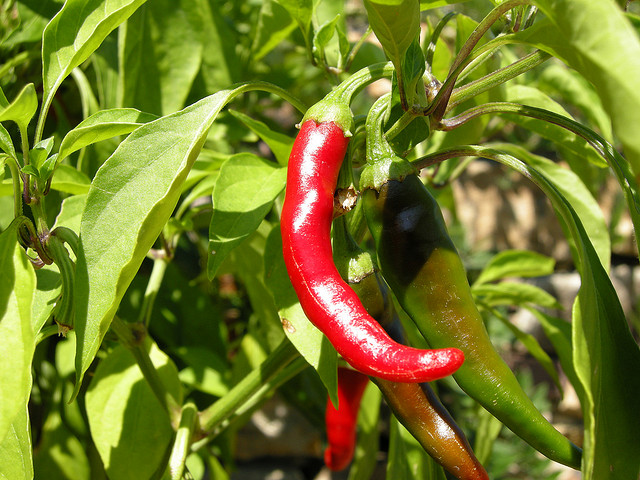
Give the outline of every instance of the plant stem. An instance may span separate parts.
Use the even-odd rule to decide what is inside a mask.
[[[154,261],[152,270],[145,292],[143,301],[139,316],[138,321],[143,324],[148,328],[150,321],[151,315],[155,301],[169,263],[166,258],[155,258]]]
[[[429,108],[424,114],[432,114],[436,120],[440,120],[444,115],[452,92],[456,81],[462,70],[472,59],[472,51],[479,41],[494,23],[507,11],[516,6],[530,4],[530,0],[508,0],[494,8],[478,25],[469,37],[456,56],[451,66],[446,80],[438,94]]]
[[[58,325],[49,325],[42,328],[36,335],[34,344],[37,345],[47,338],[51,336],[58,335],[60,334]]]
[[[469,83],[461,87],[454,89],[447,107],[448,111],[463,102],[498,85],[502,84],[539,65],[551,57],[548,53],[537,50],[536,51],[499,70],[493,72],[479,79]]]
[[[197,409],[194,403],[189,402],[182,408],[180,422],[176,435],[169,461],[169,471],[171,480],[181,480],[183,477],[186,459],[188,455],[194,432],[197,422]]]
[[[372,26],[368,26],[365,32],[354,45],[349,53],[342,71],[348,71],[356,55],[369,36],[373,31],[371,27]]]
[[[162,381],[155,366],[152,361],[147,350],[144,346],[144,341],[134,335],[130,325],[116,316],[111,323],[111,327],[122,344],[131,351],[144,377],[164,409],[169,415],[173,425],[178,423],[181,411],[181,407],[171,393],[167,390]]]
[[[269,381],[260,386],[258,390],[235,410],[233,413],[219,423],[217,427],[210,431],[206,438],[193,447],[193,451],[198,450],[223,431],[229,428],[259,406],[268,394],[309,367],[309,365],[303,357],[300,356],[295,359],[279,372]]]
[[[417,115],[410,110],[404,112],[400,118],[386,131],[385,135],[388,141],[393,140],[397,135],[401,133],[403,129],[407,127],[416,117]]]
[[[270,381],[283,369],[296,358],[299,354],[291,342],[285,338],[280,344],[263,362],[260,366],[252,371],[226,394],[200,414],[200,421],[202,428],[205,432],[211,432],[220,426],[222,422],[231,416],[236,410],[261,389],[263,385]]]

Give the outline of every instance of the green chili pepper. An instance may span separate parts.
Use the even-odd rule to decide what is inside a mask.
[[[465,362],[453,376],[461,388],[515,433],[548,458],[575,468],[580,468],[581,451],[549,423],[535,407],[523,390],[512,372],[494,348],[472,297],[465,269],[448,234],[439,206],[416,174],[410,174],[410,163],[396,156],[382,135],[380,124],[385,106],[381,103],[371,109],[367,124],[367,159],[369,163],[361,177],[361,187],[367,223],[375,241],[379,264],[383,276],[405,311],[413,320],[432,348],[444,345],[457,347],[465,353]],[[403,172],[399,176],[392,172]]]

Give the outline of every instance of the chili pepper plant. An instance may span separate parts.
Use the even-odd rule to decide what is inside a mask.
[[[637,314],[623,307],[612,276],[612,264],[638,265],[635,231],[640,227],[640,7],[628,0],[362,0],[268,0],[261,2],[204,0],[2,0],[0,12],[0,479],[243,479],[241,432],[266,402],[280,402],[304,415],[313,447],[295,458],[272,455],[273,466],[302,466],[297,474],[310,480],[326,469],[344,471],[339,478],[437,479],[580,478],[587,480],[639,480],[640,468],[640,356]],[[561,260],[535,248],[486,247],[472,241],[459,195],[473,166],[492,166],[491,186],[517,196],[524,181],[556,219],[558,243],[570,253]],[[577,272],[580,288],[563,313],[559,299],[533,282],[562,271]],[[575,395],[580,411],[570,431],[555,414],[561,398]],[[514,321],[514,312],[528,312],[540,333],[536,336]],[[533,224],[542,231],[550,220],[534,216]]]

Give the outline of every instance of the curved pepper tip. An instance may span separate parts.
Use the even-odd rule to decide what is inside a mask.
[[[337,472],[345,469],[350,463],[353,457],[353,451],[350,452],[348,448],[344,448],[339,450],[330,446],[325,449],[324,454],[324,460],[327,467],[331,470]]]

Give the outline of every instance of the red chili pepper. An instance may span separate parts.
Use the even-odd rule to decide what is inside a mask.
[[[328,444],[324,454],[325,463],[330,470],[337,471],[345,469],[350,463],[354,455],[356,440],[356,427],[359,408],[364,391],[369,381],[367,376],[349,368],[338,367],[338,406],[337,410],[328,398],[327,402],[325,420]]]
[[[334,209],[334,193],[341,164],[345,155],[349,139],[337,122],[309,119],[304,122],[294,143],[288,166],[287,186],[281,219],[284,259],[291,280],[303,310],[312,323],[324,333],[336,349],[349,364],[362,373],[398,382],[425,382],[448,376],[457,370],[464,361],[464,354],[459,349],[422,350],[398,344],[391,339],[384,330],[367,312],[357,296],[341,277],[333,263],[330,232]]]

